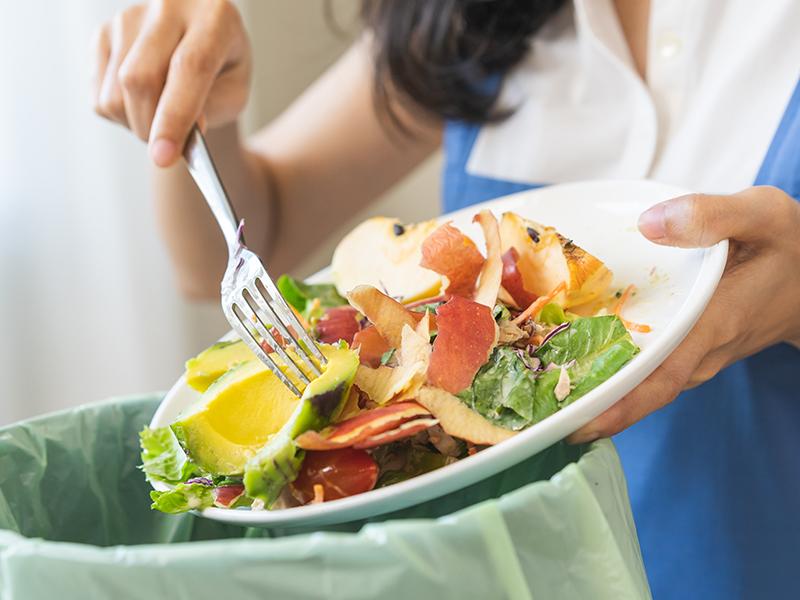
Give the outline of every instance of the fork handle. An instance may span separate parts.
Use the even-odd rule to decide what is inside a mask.
[[[198,127],[194,125],[189,135],[184,151],[184,157],[189,171],[205,199],[219,225],[227,244],[232,257],[243,243],[243,238],[239,229],[239,222],[225,190],[209,152],[204,137]]]

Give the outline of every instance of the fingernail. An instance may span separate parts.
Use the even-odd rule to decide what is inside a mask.
[[[150,152],[153,160],[157,165],[162,167],[169,166],[175,159],[177,152],[177,146],[173,141],[159,137],[151,146]]]
[[[666,203],[662,202],[650,208],[640,215],[638,222],[638,228],[647,238],[655,240],[660,239],[665,237],[667,233],[666,220]]]

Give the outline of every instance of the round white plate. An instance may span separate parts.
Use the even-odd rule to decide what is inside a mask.
[[[266,527],[294,525],[318,525],[352,521],[400,509],[456,491],[520,462],[580,428],[620,399],[646,378],[684,338],[701,314],[715,290],[726,263],[728,245],[726,241],[705,250],[686,250],[655,245],[647,241],[636,229],[639,213],[653,204],[687,192],[674,187],[646,181],[601,181],[552,186],[519,193],[467,208],[441,217],[442,221],[449,220],[483,245],[480,229],[472,223],[473,215],[486,207],[498,215],[508,210],[551,226],[605,262],[614,273],[614,285],[620,287],[633,283],[639,290],[626,307],[625,318],[651,325],[651,334],[633,334],[642,351],[614,376],[567,407],[508,440],[439,470],[390,486],[359,495],[325,503],[275,511],[262,510],[208,508],[200,514],[206,517],[235,524]],[[153,418],[151,427],[167,426],[198,397],[198,393],[187,386],[182,376],[168,393]],[[325,278],[324,270],[313,278],[319,281]],[[157,489],[167,489],[164,485],[156,484]]]

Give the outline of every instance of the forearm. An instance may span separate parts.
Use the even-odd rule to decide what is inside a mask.
[[[214,298],[219,292],[219,285],[227,262],[227,252],[221,232],[208,207],[183,163],[179,163],[167,169],[153,168],[152,177],[157,221],[172,261],[179,287],[186,296],[193,299]],[[238,217],[246,221],[246,241],[254,250],[263,254],[268,248],[266,244],[272,227],[274,198],[265,164],[246,148],[234,124],[207,131],[206,140]]]
[[[420,122],[408,113],[398,111],[409,133],[388,132],[373,104],[371,62],[363,46],[355,46],[271,124],[246,141],[240,138],[234,125],[208,132],[210,149],[238,216],[245,220],[245,237],[249,248],[260,255],[273,275],[290,270],[313,247],[434,152],[440,143],[441,123]],[[176,269],[179,285],[187,297],[210,298],[219,294],[219,284],[226,262],[226,248],[211,214],[182,164],[155,174],[157,211],[162,231]]]

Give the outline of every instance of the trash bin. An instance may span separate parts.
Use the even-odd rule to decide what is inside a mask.
[[[559,443],[518,465],[459,492],[378,518],[325,528],[265,530],[220,524],[191,514],[165,515],[149,509],[148,486],[139,468],[138,431],[149,421],[161,397],[153,395],[107,401],[34,419],[0,429],[0,600],[173,599],[390,599],[394,598],[567,599],[638,599],[650,597],[621,468],[612,443],[606,440],[582,448]]]

